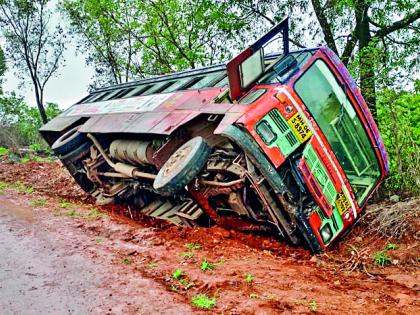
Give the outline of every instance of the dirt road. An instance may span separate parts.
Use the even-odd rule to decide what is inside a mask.
[[[317,313],[326,314],[346,313],[361,314],[414,314],[419,313],[418,293],[419,287],[419,271],[413,260],[420,257],[415,243],[400,244],[400,249],[390,254],[395,264],[385,268],[374,267],[371,258],[362,260],[370,276],[361,267],[348,272],[345,262],[353,257],[345,244],[355,244],[352,238],[346,239],[340,247],[324,255],[313,257],[303,249],[294,248],[268,237],[243,234],[218,228],[194,229],[181,228],[148,218],[140,218],[137,223],[118,215],[127,209],[117,208],[96,208],[87,200],[79,202],[83,197],[57,165],[31,162],[27,165],[17,165],[13,168],[0,164],[0,223],[0,307],[2,314],[180,314],[198,313],[239,314]],[[210,312],[200,309],[190,303],[199,293],[215,299],[216,305]],[[384,242],[372,245],[369,255],[383,246]],[[368,246],[371,240],[366,239],[359,246]]]

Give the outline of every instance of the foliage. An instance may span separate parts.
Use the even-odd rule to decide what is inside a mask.
[[[246,274],[245,279],[247,284],[250,285],[251,285],[254,279],[254,276],[251,274]]]
[[[50,1],[46,0],[0,0],[0,22],[1,32],[6,40],[7,48],[7,59],[13,66],[18,76],[23,80],[29,79],[33,86],[35,97],[43,124],[49,120],[44,108],[44,92],[46,84],[59,68],[63,59],[62,57],[64,49],[64,36],[62,28],[58,25],[53,33],[50,29],[50,22],[51,12],[48,7]]]
[[[180,269],[176,269],[173,274],[173,278],[176,280],[180,279],[184,274],[184,272]]]
[[[420,98],[419,91],[411,92],[403,91],[399,92],[388,88],[380,93],[378,99],[378,120],[379,126],[389,157],[390,173],[385,182],[386,190],[391,194],[400,194],[406,192],[416,194],[420,193]]]
[[[206,271],[215,269],[215,265],[211,263],[205,258],[202,262],[201,265],[201,269],[202,271]]]
[[[111,0],[64,0],[62,4],[62,10],[70,20],[73,33],[79,41],[79,49],[88,55],[87,63],[93,65],[97,72],[95,78],[97,84],[119,83],[152,75],[161,74],[202,66],[225,60],[231,56],[232,47],[238,46],[236,39],[239,35],[244,23],[233,11],[229,11],[230,3],[226,1],[201,0],[192,2],[185,0],[149,0],[143,1],[127,0],[123,1]]]
[[[203,247],[199,244],[193,243],[187,243],[186,245],[185,243],[185,247],[190,250],[198,250],[202,248]]]
[[[17,148],[21,146],[35,145],[36,150],[42,149],[46,147],[37,130],[42,126],[42,121],[36,108],[30,107],[20,98],[13,94],[10,95],[0,95],[0,145],[1,145],[11,148]],[[52,119],[60,113],[60,111],[57,104],[52,103],[48,103],[45,108],[48,119]],[[43,147],[39,147],[42,142]]]
[[[394,250],[398,249],[398,245],[393,243],[387,243],[385,247],[386,250]]]
[[[192,304],[200,308],[209,309],[211,309],[216,306],[216,298],[210,298],[205,294],[198,294],[192,298]]]
[[[383,267],[390,264],[391,262],[391,258],[387,255],[386,251],[379,251],[374,253],[373,260],[375,264],[381,267]]]
[[[9,154],[9,150],[7,148],[0,146],[0,157],[3,156],[7,156]]]

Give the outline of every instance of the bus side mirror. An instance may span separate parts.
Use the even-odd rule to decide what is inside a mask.
[[[226,67],[229,81],[230,93],[230,98],[233,100],[237,100],[249,90],[261,76],[265,72],[264,53],[264,47],[269,43],[281,32],[283,36],[283,52],[285,56],[289,53],[288,26],[288,18],[286,18],[251,45],[227,63]]]

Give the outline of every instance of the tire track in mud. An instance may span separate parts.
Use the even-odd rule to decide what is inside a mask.
[[[104,209],[111,217],[94,219],[57,215],[57,205],[63,196],[73,201],[84,195],[68,184],[66,190],[62,185],[66,178],[50,186],[58,189],[48,191],[35,189],[35,194],[29,195],[7,190],[4,197],[20,205],[27,205],[30,199],[48,196],[48,206],[29,208],[37,233],[22,232],[20,239],[41,239],[40,244],[48,240],[49,244],[55,244],[62,257],[80,256],[93,276],[102,280],[98,286],[85,284],[88,311],[95,313],[107,311],[112,314],[147,314],[166,313],[183,314],[200,311],[191,307],[191,297],[203,292],[217,299],[216,313],[239,314],[317,313],[330,314],[341,312],[359,314],[375,313],[406,314],[418,313],[417,291],[378,276],[373,278],[361,273],[343,273],[337,265],[327,264],[322,255],[314,260],[305,250],[288,246],[271,238],[255,235],[247,235],[215,227],[207,229],[180,228],[157,220],[145,218],[136,223],[115,214],[123,211],[116,206]],[[57,165],[32,164],[32,176],[21,178],[31,185],[48,186],[48,174],[60,174]],[[17,172],[14,168],[9,175],[4,173],[0,162],[0,180],[10,180]],[[214,269],[203,272],[200,267],[204,259],[214,265]],[[172,277],[175,269],[182,269],[184,284]],[[93,206],[89,203],[76,204],[77,211],[86,211]],[[201,244],[201,249],[187,249],[185,244]],[[397,270],[407,275],[416,271]],[[247,284],[246,275],[252,275],[252,281]],[[195,283],[187,290],[185,283]]]

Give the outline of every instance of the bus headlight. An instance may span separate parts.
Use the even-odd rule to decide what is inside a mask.
[[[256,131],[266,145],[270,145],[271,144],[277,139],[277,135],[275,134],[267,121],[263,120],[259,122],[256,127]]]
[[[325,244],[329,243],[333,235],[330,225],[327,223],[321,228],[320,232],[322,239],[324,243]]]

